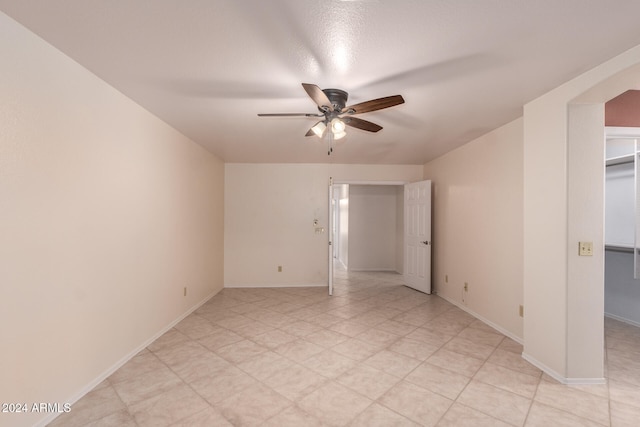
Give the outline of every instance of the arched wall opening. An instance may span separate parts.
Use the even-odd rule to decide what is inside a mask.
[[[604,383],[604,103],[627,90],[640,88],[640,47],[636,47],[601,65],[526,105],[524,111],[524,293],[525,312],[523,357],[563,383],[573,384]],[[578,256],[578,243],[584,241],[593,242],[594,254],[589,257]]]

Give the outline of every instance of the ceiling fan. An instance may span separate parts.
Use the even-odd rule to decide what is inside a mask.
[[[291,117],[295,116],[310,117],[322,117],[322,119],[309,129],[305,136],[311,136],[315,135],[321,138],[326,135],[329,140],[329,155],[333,150],[331,141],[343,138],[346,134],[346,125],[370,132],[378,132],[383,128],[372,122],[355,117],[353,115],[375,111],[398,105],[405,102],[401,95],[397,95],[375,99],[345,107],[349,93],[339,89],[321,89],[315,84],[302,83],[303,87],[309,96],[317,105],[319,113],[275,113],[257,114],[261,117]]]

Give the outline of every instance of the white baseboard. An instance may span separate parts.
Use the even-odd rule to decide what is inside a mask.
[[[636,321],[619,316],[605,312],[605,317],[606,317],[625,323],[633,326],[640,327],[640,322],[636,322]]]
[[[456,301],[442,295],[436,293],[436,295],[452,304],[466,312],[489,326],[506,336],[520,344],[523,344],[523,339],[515,335],[496,324],[492,322],[465,306]]]
[[[65,403],[74,404],[121,367],[131,359],[172,328],[177,324],[196,310],[211,298],[216,295],[219,291],[215,291],[197,303],[173,321],[129,353],[123,357],[113,365],[93,380],[70,398],[64,400]],[[35,424],[36,427],[45,426],[51,422],[61,414],[53,413]]]
[[[603,377],[597,378],[569,378],[562,375],[539,361],[533,357],[523,352],[522,355],[523,359],[535,366],[551,377],[557,381],[562,384],[569,385],[596,385],[605,384],[607,380]]]
[[[261,285],[251,284],[232,284],[234,285],[225,284],[224,288],[238,289],[239,288],[289,288],[296,287],[294,288],[315,287],[329,287],[326,283],[322,284],[265,284]]]

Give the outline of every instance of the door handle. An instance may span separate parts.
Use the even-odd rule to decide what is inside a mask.
[[[424,242],[420,242],[426,245],[430,245],[430,242],[428,241],[422,241]]]

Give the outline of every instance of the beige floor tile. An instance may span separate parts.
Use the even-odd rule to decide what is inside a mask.
[[[183,419],[175,423],[171,424],[171,427],[232,427],[233,425],[217,410],[211,407],[207,407],[207,408]]]
[[[423,426],[435,426],[436,424],[448,410],[453,401],[423,388],[405,381],[401,381],[384,395],[378,402],[382,405],[402,415]]]
[[[327,378],[334,378],[354,367],[359,363],[355,361],[331,350],[326,350],[301,363],[311,370]]]
[[[320,346],[325,348],[329,348],[348,340],[349,337],[340,333],[325,329],[322,329],[318,331],[306,336],[305,339],[306,340]]]
[[[154,352],[159,350],[163,348],[179,344],[191,339],[187,336],[174,328],[172,328],[157,339],[147,347],[150,351]]]
[[[350,337],[354,337],[359,334],[367,330],[370,326],[360,323],[348,320],[344,320],[334,324],[329,327],[330,330],[337,332]]]
[[[531,364],[521,357],[521,352],[514,352],[507,350],[502,346],[501,346],[495,350],[487,360],[488,362],[523,373],[534,376],[540,377],[542,373],[540,369]]]
[[[191,314],[176,325],[174,328],[192,339],[199,339],[220,329],[209,321],[202,317],[196,314]]]
[[[86,424],[85,427],[138,427],[133,417],[127,409],[119,411],[97,420]]]
[[[132,358],[109,377],[109,382],[112,384],[118,383],[124,381],[130,380],[135,377],[155,370],[166,368],[164,364],[151,352],[146,352],[137,355]]]
[[[344,342],[333,347],[332,350],[354,360],[362,361],[374,355],[382,349],[381,345],[372,344],[353,338],[352,338]]]
[[[357,335],[354,338],[364,342],[372,344],[378,346],[382,348],[386,347],[392,344],[396,341],[401,338],[401,336],[375,328],[372,328]]]
[[[245,315],[236,314],[234,315],[225,317],[215,322],[218,325],[224,328],[229,329],[235,328],[250,324],[255,320]]]
[[[428,363],[423,363],[405,377],[405,381],[409,382],[439,394],[450,399],[455,400],[469,382],[470,378],[464,376]]]
[[[471,381],[468,386],[464,389],[457,401],[458,402],[486,414],[490,415],[503,421],[518,426],[523,425],[531,404],[531,400],[523,397],[477,381]]]
[[[421,363],[419,360],[388,350],[383,350],[364,360],[364,364],[378,369],[386,373],[400,378],[404,378],[408,374]]]
[[[610,399],[614,401],[640,407],[640,388],[632,384],[622,381],[611,379],[609,382],[609,387]]]
[[[295,365],[295,362],[276,353],[269,351],[255,356],[245,361],[240,363],[236,366],[258,380],[263,381],[271,376],[275,373],[285,369],[288,369]]]
[[[342,426],[347,425],[370,405],[373,401],[339,384],[333,382],[329,382],[308,395],[298,402],[298,406],[304,411],[321,420],[322,422],[332,426]]]
[[[281,313],[270,311],[265,309],[265,310],[253,312],[254,313],[247,313],[246,316],[252,319],[260,321],[266,324],[274,327],[279,328],[286,325],[296,321],[297,319],[294,318]]]
[[[90,392],[71,406],[71,411],[60,415],[53,422],[49,424],[52,427],[70,427],[83,426],[89,423],[126,409],[125,405],[111,386],[107,386]]]
[[[350,427],[418,427],[418,424],[399,414],[383,406],[374,403],[358,416],[350,425]]]
[[[234,366],[219,372],[213,376],[209,376],[203,377],[189,384],[196,392],[210,403],[215,404],[235,394],[239,393],[248,387],[255,385],[257,381],[249,375],[238,368]]]
[[[209,376],[214,375],[218,372],[231,366],[229,362],[217,355],[211,352],[209,352],[198,357],[186,359],[180,363],[176,363],[172,366],[172,370],[184,381],[188,383],[192,382],[204,376]]]
[[[242,325],[228,328],[233,332],[243,337],[248,339],[252,339],[256,336],[263,334],[270,331],[272,331],[276,328],[259,321],[252,321],[253,322]]]
[[[333,297],[326,296],[326,288],[286,288],[224,289],[141,352],[72,406],[72,411],[57,418],[51,426],[216,425],[321,426],[334,425],[368,426],[421,425],[457,426],[504,426],[577,426],[636,426],[640,407],[640,328],[605,318],[605,365],[606,385],[564,386],[521,358],[524,347],[436,295],[425,295],[403,286],[401,274],[337,272]],[[126,407],[116,389],[131,406]]]
[[[481,330],[485,332],[490,333],[501,335],[503,335],[501,333],[489,325],[478,319],[474,319],[468,326],[468,327]]]
[[[171,368],[184,365],[186,361],[202,357],[210,353],[210,350],[195,341],[186,341],[186,342],[163,348],[153,353],[161,360],[161,361]]]
[[[303,339],[299,339],[288,343],[284,344],[274,349],[275,352],[292,360],[300,363],[324,351],[324,348]]]
[[[498,347],[500,349],[521,355],[523,351],[523,345],[507,337],[505,337]]]
[[[266,347],[270,349],[273,349],[281,345],[297,340],[298,338],[297,336],[290,334],[278,329],[273,329],[273,330],[257,335],[251,339],[258,344]]]
[[[124,403],[129,406],[133,404],[170,390],[184,383],[175,373],[163,365],[161,369],[157,369],[134,377],[128,380],[112,384],[114,388]]]
[[[311,323],[320,326],[324,328],[327,328],[331,326],[344,321],[344,319],[340,317],[324,313],[312,317],[305,320]]]
[[[198,342],[204,346],[209,350],[214,351],[219,348],[241,341],[245,338],[240,335],[227,329],[221,328],[220,329],[198,340]]]
[[[270,418],[261,425],[264,427],[322,427],[323,425],[320,420],[294,406],[287,408],[278,414]]]
[[[395,320],[385,320],[385,321],[377,325],[376,324],[376,328],[387,332],[402,336],[405,336],[417,329],[417,326],[412,325],[407,323],[400,322]]]
[[[640,419],[640,408],[636,405],[631,405],[615,401],[611,401],[611,427],[637,427]]]
[[[439,427],[508,427],[510,425],[493,417],[456,402],[452,405],[444,416],[437,425]]]
[[[484,362],[479,359],[443,349],[440,349],[427,359],[427,363],[429,363],[457,373],[471,378],[480,368]]]
[[[405,337],[407,338],[417,340],[433,346],[440,347],[442,346],[452,339],[454,335],[445,334],[437,331],[428,329],[421,327],[412,332]]]
[[[566,411],[583,418],[589,419],[604,425],[609,423],[609,400],[589,393],[559,384],[546,381],[541,381],[538,387],[535,397],[536,401],[558,409]]]
[[[381,396],[398,382],[400,381],[400,378],[385,373],[385,372],[369,366],[360,364],[352,369],[337,377],[336,381],[341,384],[373,400],[377,399]]]
[[[254,356],[269,351],[266,347],[261,346],[252,341],[247,340],[243,340],[217,349],[216,352],[219,356],[232,363],[236,364],[246,360]]]
[[[533,402],[526,420],[525,425],[527,427],[584,427],[602,427],[602,424],[597,423],[587,419],[579,417],[570,413],[537,402]]]
[[[536,391],[540,378],[522,373],[487,362],[482,366],[473,379],[519,395],[527,398],[532,399]]]
[[[375,310],[370,310],[352,317],[350,320],[372,327],[384,322],[388,319],[387,312],[380,310],[373,309]],[[397,310],[394,311],[398,312],[394,315],[401,313]]]
[[[388,347],[388,350],[413,358],[422,361],[426,360],[434,354],[439,348],[438,346],[430,344],[417,340],[405,337],[400,339]]]
[[[322,327],[306,321],[300,320],[291,323],[280,327],[283,331],[296,336],[302,338],[310,334],[318,331],[322,329]]]
[[[263,384],[257,383],[230,397],[224,400],[215,406],[233,425],[250,426],[255,426],[259,425],[288,407],[293,405],[293,403]]]
[[[129,408],[137,424],[141,427],[157,427],[168,426],[195,413],[205,410],[209,405],[190,388],[185,385],[180,385],[164,393],[156,395],[146,400],[136,403]]]
[[[500,344],[505,337],[499,333],[493,332],[489,332],[472,327],[468,327],[459,333],[458,336],[460,338],[464,338],[475,343],[480,344],[491,346],[495,348]]]
[[[476,343],[460,337],[454,337],[442,347],[442,348],[483,360],[486,360],[494,351],[496,347]]]
[[[300,399],[316,389],[328,380],[326,377],[322,376],[299,364],[293,364],[288,367],[275,372],[264,380],[263,383],[290,400],[295,401]]]
[[[436,317],[423,325],[422,328],[434,331],[451,336],[457,335],[466,328],[468,327],[468,321],[460,321],[456,322],[445,318],[440,317]]]

